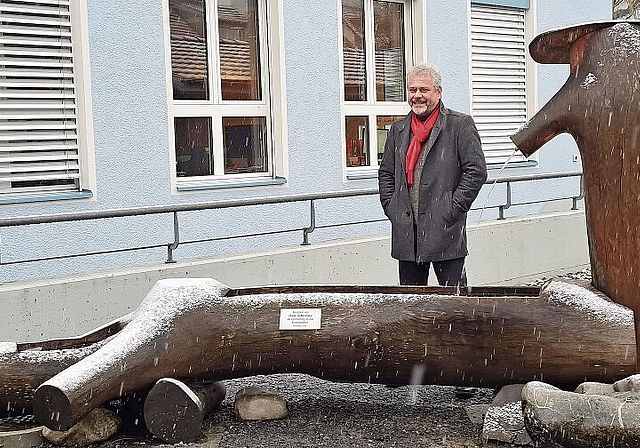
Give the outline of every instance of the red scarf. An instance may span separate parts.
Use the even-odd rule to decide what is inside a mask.
[[[412,186],[414,181],[413,177],[416,164],[420,154],[422,145],[428,138],[439,116],[439,105],[436,107],[424,122],[421,122],[415,113],[412,114],[411,126],[412,138],[408,148],[405,161],[406,165],[405,169],[407,177],[407,182],[409,186]]]

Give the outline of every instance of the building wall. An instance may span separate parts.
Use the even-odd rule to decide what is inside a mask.
[[[377,185],[376,179],[347,180],[342,165],[339,58],[341,49],[338,32],[341,21],[339,1],[305,2],[282,0],[284,39],[285,109],[280,117],[286,124],[287,183],[277,186],[207,190],[176,194],[172,191],[167,98],[165,31],[160,0],[88,0],[88,41],[96,179],[93,199],[2,206],[3,217],[131,207],[373,187]],[[46,257],[68,253],[172,242],[171,215],[151,218],[34,226],[0,229],[2,261]],[[425,2],[423,19],[427,21],[426,58],[439,64],[444,77],[444,101],[448,106],[469,112],[469,81],[468,0],[434,0]],[[276,207],[227,209],[210,214],[192,213],[180,217],[185,238],[201,235],[209,238],[281,228],[300,228],[309,224],[308,206],[299,203]],[[0,282],[51,277],[158,262],[166,258],[165,247],[141,251],[102,256],[95,259],[43,261],[34,266],[12,265],[0,267]],[[587,21],[607,19],[611,16],[610,3],[597,0],[577,3],[571,0],[533,0],[538,32]],[[195,245],[181,248],[182,258],[201,257],[297,244],[300,235],[286,234],[275,237]],[[540,151],[538,167],[503,170],[501,176],[580,169],[571,159],[577,151],[570,137],[553,139]],[[348,201],[326,201],[317,205],[323,224],[382,217],[376,197]],[[538,97],[540,106],[560,87],[569,70],[562,66],[538,66]],[[313,235],[317,241],[387,232],[386,224],[373,224],[367,227],[326,229]],[[499,188],[494,192],[488,185],[479,195],[478,204],[489,204],[502,201]],[[568,182],[558,182],[535,193],[562,196]],[[523,197],[533,194],[523,189]],[[496,213],[487,212],[485,220]],[[498,176],[496,169],[489,176]]]

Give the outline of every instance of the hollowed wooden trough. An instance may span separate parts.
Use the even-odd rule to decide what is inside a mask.
[[[36,418],[51,429],[66,430],[94,408],[125,393],[149,387],[161,378],[170,377],[185,380],[219,380],[263,374],[298,372],[333,381],[395,384],[423,384],[493,387],[539,380],[570,389],[584,381],[611,382],[629,375],[635,371],[635,344],[632,311],[612,302],[592,287],[553,281],[544,287],[464,287],[301,286],[231,289],[212,279],[170,279],[157,282],[126,326],[94,350],[91,344],[85,357],[70,365],[60,365],[57,375],[47,378],[56,367],[42,368],[48,358],[43,350],[43,363],[24,363],[20,352],[0,355],[0,385],[19,381],[30,384],[22,397],[11,396],[13,390],[0,386],[4,402],[22,400],[25,408],[32,404]],[[298,329],[286,330],[292,322],[283,317],[295,315],[295,310],[302,310]],[[27,396],[38,385],[32,399]]]

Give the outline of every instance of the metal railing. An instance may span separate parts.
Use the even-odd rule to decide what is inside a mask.
[[[94,220],[150,215],[173,214],[173,241],[165,243],[60,255],[45,257],[4,261],[0,256],[0,265],[8,265],[86,256],[98,255],[165,247],[167,251],[166,263],[175,263],[174,251],[181,245],[288,233],[302,231],[302,245],[309,245],[309,235],[317,229],[341,227],[386,221],[386,218],[380,218],[329,224],[320,226],[316,222],[316,201],[322,200],[377,195],[377,188],[340,191],[252,198],[193,203],[114,209],[95,211],[62,213],[4,218],[0,218],[0,228],[75,221]],[[217,237],[180,241],[180,226],[178,213],[262,205],[306,202],[310,203],[310,224],[305,227]],[[505,219],[504,212],[511,207],[571,199],[573,203],[572,210],[577,210],[577,202],[583,198],[582,172],[553,173],[488,179],[486,185],[506,184],[506,198],[503,204],[485,206],[481,208],[498,208],[498,219]],[[565,178],[580,177],[580,188],[577,194],[562,197],[520,202],[513,202],[512,183]],[[471,210],[480,210],[477,206]]]
[[[584,187],[583,183],[582,172],[579,171],[560,173],[552,173],[532,175],[515,176],[506,178],[489,179],[486,183],[489,184],[506,183],[506,203],[497,206],[499,214],[498,220],[505,220],[504,211],[515,205],[521,206],[526,205],[530,205],[543,202],[568,199],[572,199],[572,206],[571,210],[578,210],[577,205],[578,201],[584,198]],[[538,201],[534,200],[515,203],[512,202],[512,191],[511,187],[512,183],[531,181],[566,178],[568,177],[580,177],[580,185],[578,194],[564,197],[556,198],[544,201]]]

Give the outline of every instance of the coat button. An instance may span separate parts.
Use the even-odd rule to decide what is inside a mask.
[[[410,217],[411,213],[408,211],[405,212],[405,213],[407,217]]]

